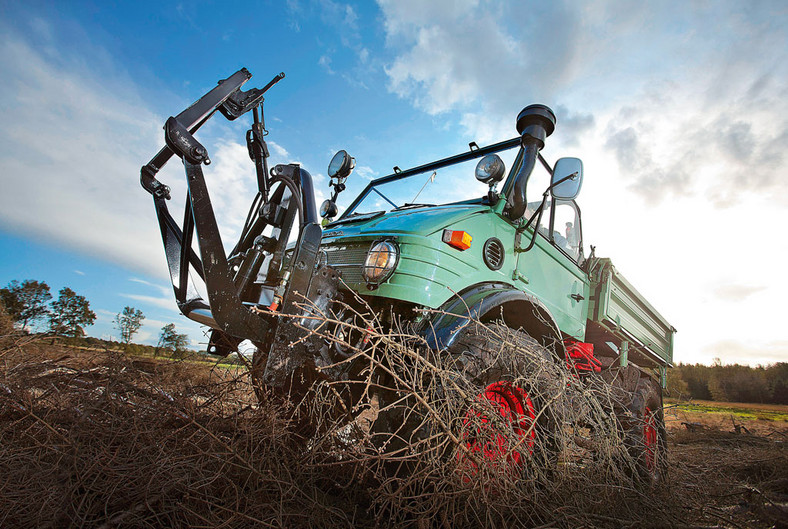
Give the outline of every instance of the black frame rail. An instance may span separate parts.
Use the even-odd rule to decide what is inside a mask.
[[[473,148],[469,151],[453,156],[405,170],[399,170],[396,167],[394,173],[381,177],[371,181],[367,185],[357,197],[337,220],[343,219],[352,213],[359,203],[361,203],[375,187],[415,175],[442,168],[485,156],[485,155],[510,149],[520,146],[522,141],[521,137],[517,137],[487,146],[479,148]]]

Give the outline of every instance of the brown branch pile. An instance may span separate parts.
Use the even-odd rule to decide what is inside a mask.
[[[492,527],[556,525],[576,527],[595,519],[605,523],[613,506],[645,510],[658,501],[635,478],[636,466],[612,412],[626,408],[630,398],[602,383],[588,384],[553,359],[547,349],[500,324],[469,321],[469,339],[441,353],[430,352],[423,339],[403,330],[404,325],[385,332],[376,315],[369,310],[357,311],[346,305],[341,321],[313,310],[322,323],[314,333],[327,343],[338,343],[345,357],[321,367],[335,374],[347,370],[352,381],[324,382],[315,386],[308,405],[314,422],[322,425],[312,442],[328,450],[341,451],[341,464],[356,466],[370,476],[371,508],[377,524],[399,526],[426,524],[449,527]],[[496,406],[479,397],[488,383],[505,379],[513,386],[525,389],[535,405],[536,421],[523,425],[504,420]],[[496,445],[500,453],[490,459],[478,448],[486,442]],[[334,412],[351,408],[355,421]],[[342,397],[353,393],[349,402]]]
[[[553,362],[546,362],[543,348],[529,346],[500,326],[475,324],[479,343],[489,344],[480,362],[459,354],[428,354],[419,338],[398,330],[384,330],[374,314],[355,312],[355,322],[341,324],[325,315],[318,331],[327,342],[340,342],[344,358],[321,368],[345,373],[356,382],[320,382],[301,398],[290,401],[269,391],[258,404],[246,371],[194,363],[139,360],[111,352],[86,353],[21,341],[10,329],[0,337],[0,527],[558,527],[687,526],[687,520],[719,521],[717,511],[691,511],[704,490],[671,484],[659,490],[644,489],[632,479],[633,464],[610,413],[619,397],[602,386],[587,386]],[[517,374],[513,384],[527,388],[541,414],[532,434],[521,435],[487,403],[477,398],[481,374],[497,368]],[[501,447],[506,456],[493,461],[468,447],[469,439],[480,429]],[[692,471],[682,466],[677,473],[683,481],[692,480]],[[523,455],[521,466],[510,464],[516,453]]]

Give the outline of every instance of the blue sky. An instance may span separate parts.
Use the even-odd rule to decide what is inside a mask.
[[[788,257],[788,237],[784,236],[788,193],[784,154],[788,136],[788,16],[784,2],[592,2],[410,1],[357,2],[292,0],[285,2],[26,2],[0,1],[0,284],[29,278],[47,281],[55,290],[67,285],[88,298],[100,318],[89,334],[112,336],[111,318],[129,304],[149,316],[137,339],[154,342],[163,323],[172,322],[198,342],[202,332],[175,310],[149,196],[138,185],[139,168],[163,145],[162,123],[243,65],[254,74],[251,85],[261,86],[281,70],[287,77],[267,94],[265,111],[273,162],[300,162],[314,175],[319,191],[327,195],[325,169],[334,151],[345,147],[358,161],[344,204],[369,178],[466,149],[468,141],[487,143],[513,137],[516,112],[529,103],[542,102],[556,110],[559,123],[545,150],[546,157],[579,156],[585,161],[586,177],[581,198],[586,243],[597,245],[679,330],[675,356],[680,361],[765,363],[788,359],[788,340],[781,334],[788,292],[782,268]],[[245,217],[255,181],[241,138],[249,122],[215,120],[199,132],[214,161],[208,176],[225,238],[230,241]],[[183,179],[174,163],[160,177],[182,198]]]

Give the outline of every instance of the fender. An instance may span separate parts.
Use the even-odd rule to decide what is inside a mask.
[[[451,346],[472,320],[487,321],[502,319],[512,329],[522,328],[530,335],[538,340],[546,347],[562,347],[561,333],[555,319],[545,305],[535,297],[504,283],[482,283],[468,288],[452,298],[439,308],[439,313],[425,324],[422,333],[431,349],[438,350]]]

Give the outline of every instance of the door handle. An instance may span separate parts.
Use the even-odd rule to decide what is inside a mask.
[[[571,294],[570,297],[576,301],[580,301],[585,299],[583,295],[579,294]]]

